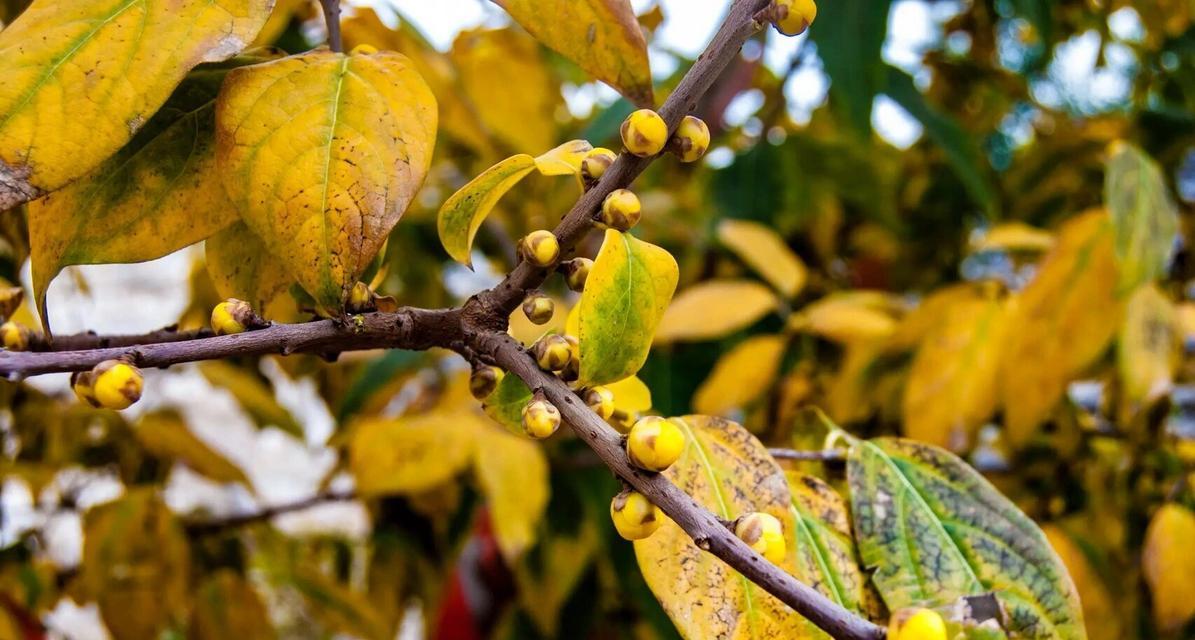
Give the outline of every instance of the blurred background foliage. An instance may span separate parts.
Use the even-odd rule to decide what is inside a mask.
[[[1079,585],[1091,638],[1195,638],[1195,497],[1191,485],[1195,456],[1195,271],[1189,243],[1195,188],[1195,1],[1174,0],[826,0],[815,26],[779,69],[762,62],[770,32],[758,34],[696,109],[716,136],[705,163],[656,162],[636,184],[646,214],[637,234],[672,251],[681,265],[681,286],[641,377],[649,390],[626,389],[636,411],[721,414],[741,422],[770,446],[809,449],[823,445],[814,406],[857,435],[902,434],[951,448],[979,469],[1043,527]],[[630,546],[617,539],[605,513],[618,484],[577,440],[561,436],[540,447],[498,431],[463,389],[464,361],[443,352],[346,354],[332,363],[308,356],[211,363],[182,368],[201,395],[220,388],[261,429],[321,460],[315,497],[267,501],[263,475],[243,463],[185,401],[166,401],[125,415],[87,410],[72,402],[64,385],[0,385],[4,506],[0,561],[0,637],[40,637],[47,631],[102,638],[99,619],[115,637],[223,637],[668,638],[676,634],[642,581]],[[455,305],[512,266],[515,237],[555,224],[579,193],[568,179],[532,178],[515,187],[478,234],[475,274],[447,260],[436,237],[435,214],[446,196],[510,153],[539,153],[573,137],[616,148],[618,125],[632,108],[514,26],[467,30],[442,51],[391,7],[353,7],[344,23],[345,41],[401,51],[412,58],[440,101],[441,132],[430,177],[369,277],[404,304],[432,307]],[[259,42],[298,53],[323,40],[318,9],[306,0],[280,0]],[[0,276],[18,284],[29,251],[22,216],[0,216]],[[933,28],[909,59],[884,54],[901,23],[888,17],[914,4]],[[180,327],[202,327],[217,297],[199,258]],[[692,63],[675,52],[654,51],[659,103]],[[333,425],[316,436],[294,393],[307,393]],[[675,18],[656,4],[639,2],[648,34]],[[553,284],[559,311],[551,326],[563,326],[574,295]],[[528,342],[541,332],[516,313],[511,332]],[[21,0],[0,1],[0,23],[20,13]],[[269,315],[284,320],[298,312],[284,300]],[[323,504],[349,503],[354,511],[319,510]],[[577,253],[596,253],[596,234]],[[841,468],[820,469],[841,482]]]

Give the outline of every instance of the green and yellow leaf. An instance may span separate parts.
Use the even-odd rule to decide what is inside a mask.
[[[697,284],[686,289],[677,296],[665,314],[656,333],[656,344],[663,344],[681,341],[700,341],[720,338],[751,325],[776,308],[779,302],[775,294],[767,287],[757,282],[746,280],[713,280]]]
[[[758,223],[742,220],[728,219],[719,224],[717,234],[720,241],[787,298],[792,298],[803,289],[808,275],[806,266],[775,231],[768,227]]]
[[[311,567],[298,566],[288,577],[288,582],[309,604],[314,618],[329,632],[346,634],[366,640],[386,640],[392,635],[383,615],[374,607],[365,594],[352,589]]]
[[[232,638],[259,638],[264,640],[275,637],[268,613],[260,597],[242,576],[229,569],[220,569],[210,576],[200,585],[195,596],[188,637],[198,640],[222,640]]]
[[[1134,405],[1150,402],[1168,393],[1173,386],[1175,372],[1181,356],[1181,344],[1177,313],[1174,303],[1153,283],[1145,283],[1129,297],[1117,344],[1117,363],[1125,397]]]
[[[487,169],[449,197],[440,208],[437,223],[440,240],[448,254],[456,261],[471,266],[471,249],[475,234],[501,197],[533,170],[537,167],[536,159],[526,154],[520,154],[508,158]]]
[[[294,282],[293,273],[279,259],[269,252],[262,240],[243,223],[239,221],[204,241],[207,272],[221,298],[235,298],[247,301],[257,310],[264,313],[271,303]]]
[[[1119,262],[1119,293],[1128,293],[1142,284],[1165,274],[1173,255],[1178,228],[1178,212],[1158,164],[1141,150],[1127,143],[1116,141],[1110,147],[1106,170],[1104,189],[1105,203],[1112,221],[1115,240],[1116,255]]]
[[[524,407],[532,398],[532,391],[517,375],[505,375],[493,393],[485,400],[484,409],[487,414],[513,434],[521,436],[524,432],[522,426],[521,412]]]
[[[535,166],[542,175],[549,176],[578,175],[581,169],[581,164],[588,152],[594,148],[587,140],[572,140],[559,145],[535,158]]]

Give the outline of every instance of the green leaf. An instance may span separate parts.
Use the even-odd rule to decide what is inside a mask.
[[[536,159],[527,154],[519,154],[508,158],[487,169],[456,192],[445,201],[438,214],[437,225],[441,243],[452,258],[461,264],[471,265],[471,248],[475,234],[501,197],[519,182],[536,167]]]
[[[978,146],[970,134],[964,130],[954,118],[932,107],[921,92],[917,89],[909,75],[894,67],[886,66],[886,84],[885,93],[921,122],[927,135],[945,152],[946,159],[975,203],[980,206],[989,217],[997,217],[999,206],[986,163]]]
[[[1111,216],[1115,235],[1116,254],[1120,264],[1119,293],[1130,292],[1141,284],[1165,275],[1172,259],[1178,228],[1178,212],[1159,167],[1155,161],[1139,149],[1127,143],[1117,142],[1112,145],[1107,163],[1104,188],[1106,205]]]
[[[1086,638],[1078,594],[1065,568],[1039,528],[970,466],[946,451],[910,440],[884,438],[854,443],[848,458],[848,475],[856,535],[863,564],[873,571],[872,579],[890,610],[943,603],[964,596],[995,592],[1010,616],[1005,626],[1019,637],[1066,640]]]
[[[836,0],[819,3],[818,18],[810,30],[810,36],[817,45],[818,53],[831,80],[830,94],[832,108],[840,115],[842,123],[864,140],[869,139],[871,131],[871,114],[874,98],[884,84],[884,66],[881,51],[887,29],[890,0]]]
[[[492,418],[512,433],[523,436],[522,419],[521,414],[524,407],[532,398],[532,390],[516,375],[505,375],[499,383],[496,389],[484,402],[484,410]]]
[[[793,541],[792,552],[796,555],[795,576],[844,608],[859,613],[864,611],[867,581],[856,559],[856,551],[851,532],[847,506],[840,495],[826,483],[813,476],[792,472],[787,476],[792,497],[792,510],[795,524],[789,537]]]
[[[604,241],[589,275],[579,303],[580,374],[579,383],[583,386],[612,383],[635,374],[646,361],[653,337],[676,288],[679,273],[676,261],[666,250],[614,230],[607,230]]]

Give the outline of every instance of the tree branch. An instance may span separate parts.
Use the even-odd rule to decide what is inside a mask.
[[[769,448],[768,451],[773,458],[783,460],[817,462],[830,463],[843,463],[846,459],[846,452],[838,449],[818,450],[797,450],[782,448]]]
[[[206,328],[188,331],[179,331],[175,325],[143,334],[129,335],[113,335],[103,336],[91,331],[79,334],[54,336],[52,342],[37,345],[31,350],[38,351],[67,351],[134,346],[139,345],[178,342],[211,337],[215,335],[211,330]]]
[[[328,38],[328,44],[330,49],[335,52],[343,52],[343,44],[340,25],[340,0],[320,0],[325,19]]]
[[[351,491],[322,492],[306,498],[291,502],[265,507],[255,512],[222,518],[208,519],[197,519],[186,522],[185,527],[189,534],[203,534],[225,529],[248,525],[269,520],[276,516],[292,512],[304,510],[324,503],[348,501],[358,499],[356,493]]]

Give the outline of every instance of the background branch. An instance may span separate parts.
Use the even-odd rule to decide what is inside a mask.
[[[340,25],[340,0],[320,0],[325,19],[328,36],[328,45],[331,50],[335,52],[343,52],[343,44]]]
[[[269,520],[276,516],[307,509],[324,503],[349,501],[357,499],[356,493],[352,491],[331,492],[318,493],[310,497],[291,502],[265,507],[258,511],[221,518],[205,519],[195,519],[184,523],[189,534],[200,534],[257,523]]]

